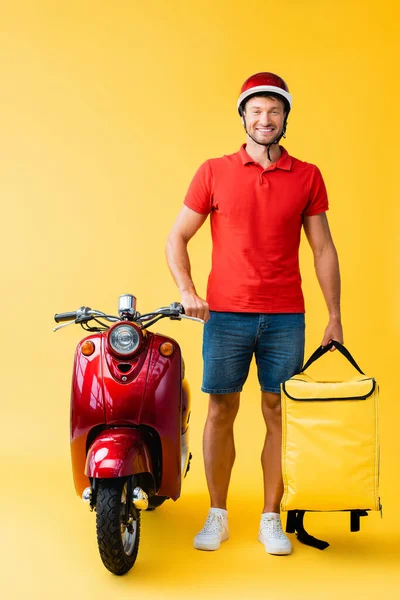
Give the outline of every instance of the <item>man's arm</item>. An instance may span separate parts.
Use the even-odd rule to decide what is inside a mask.
[[[305,216],[303,220],[304,230],[314,255],[314,264],[318,280],[326,302],[329,314],[329,322],[324,335],[321,346],[325,346],[333,339],[343,343],[343,332],[341,322],[340,299],[340,275],[338,257],[331,235],[327,218],[326,213],[321,213],[313,216]]]
[[[191,276],[191,269],[187,246],[189,241],[194,235],[206,220],[208,215],[196,212],[184,205],[172,228],[167,240],[166,249],[166,256],[168,265],[172,275],[180,291],[181,297],[181,302],[185,309],[187,315],[199,318],[207,322],[209,318],[209,308],[207,302],[198,296],[193,282]]]

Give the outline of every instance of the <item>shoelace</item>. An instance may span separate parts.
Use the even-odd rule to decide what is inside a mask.
[[[206,534],[211,533],[215,533],[220,534],[224,526],[223,522],[224,518],[223,516],[215,513],[210,513],[207,517],[206,521],[203,528],[200,533],[204,533]]]
[[[269,536],[280,539],[286,539],[286,536],[282,529],[282,527],[280,519],[268,518],[263,518],[261,524],[261,528],[266,528]]]

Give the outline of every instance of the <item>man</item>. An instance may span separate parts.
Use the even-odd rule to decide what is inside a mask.
[[[201,166],[190,185],[183,207],[169,235],[166,250],[168,265],[181,293],[181,301],[187,314],[204,320],[203,354],[204,368],[202,391],[209,393],[209,408],[204,433],[204,460],[211,507],[203,529],[195,537],[194,548],[215,551],[229,536],[227,502],[228,487],[235,456],[233,425],[239,406],[240,393],[247,377],[251,360],[255,353],[261,390],[262,411],[267,429],[262,456],[264,483],[264,503],[258,537],[270,554],[291,554],[291,543],[281,528],[280,503],[283,492],[281,465],[281,425],[280,384],[301,370],[304,356],[304,304],[298,258],[301,228],[303,226],[313,252],[316,274],[329,311],[329,321],[322,340],[323,346],[333,339],[343,342],[340,309],[340,278],[337,254],[332,240],[326,215],[328,203],[324,182],[317,167],[290,156],[278,141],[285,135],[292,99],[286,84],[278,75],[263,72],[253,75],[244,83],[238,102],[238,109],[246,134],[246,142],[237,153],[205,161]],[[198,296],[192,279],[187,244],[209,215],[213,242],[212,267],[208,282],[207,301]]]

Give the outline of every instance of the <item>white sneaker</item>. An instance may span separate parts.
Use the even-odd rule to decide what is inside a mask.
[[[229,538],[228,520],[226,515],[226,511],[220,513],[218,509],[211,509],[208,515],[203,528],[194,538],[194,548],[201,550],[217,550],[220,546],[221,543]]]
[[[271,554],[282,555],[291,554],[292,550],[291,542],[285,534],[282,529],[280,517],[279,513],[263,513],[261,517],[259,533],[258,534],[258,540],[263,543],[266,551]]]

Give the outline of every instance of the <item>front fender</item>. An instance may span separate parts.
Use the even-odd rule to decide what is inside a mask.
[[[104,431],[94,440],[89,449],[86,460],[85,473],[88,477],[99,478],[114,478],[128,476],[143,473],[149,473],[154,477],[153,465],[149,446],[150,442],[149,438],[146,433],[138,429],[124,428],[116,428]]]

